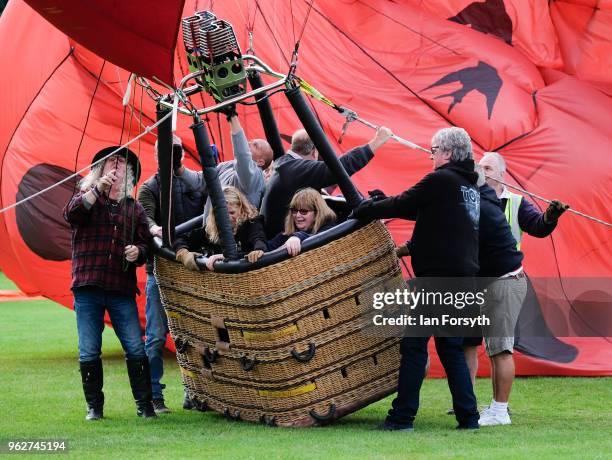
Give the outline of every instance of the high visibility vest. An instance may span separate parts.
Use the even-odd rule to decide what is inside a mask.
[[[523,231],[520,227],[518,219],[518,213],[521,202],[523,197],[521,195],[509,192],[509,197],[507,200],[505,210],[505,216],[509,224],[512,234],[517,242],[516,249],[520,250]]]

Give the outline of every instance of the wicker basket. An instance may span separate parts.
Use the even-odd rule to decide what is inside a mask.
[[[290,259],[257,270],[236,274],[187,271],[179,264],[156,256],[156,274],[185,384],[194,400],[230,417],[288,426],[304,426],[318,424],[340,417],[395,391],[399,361],[398,338],[369,337],[360,331],[366,326],[366,302],[362,301],[365,290],[405,288],[390,235],[382,223],[374,222],[343,237]]]

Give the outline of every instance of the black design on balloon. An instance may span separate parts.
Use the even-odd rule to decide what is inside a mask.
[[[75,181],[82,179],[77,177],[66,182],[31,200],[24,203],[16,208],[16,221],[20,235],[30,250],[45,260],[58,261],[70,260],[71,256],[71,230],[69,224],[63,219],[63,209],[65,205],[71,198],[75,188]],[[73,174],[70,170],[52,164],[38,164],[28,170],[19,183],[16,198],[17,202]]]
[[[559,363],[571,363],[578,357],[578,349],[574,346],[563,341],[555,336],[555,334],[549,327],[542,311],[541,305],[531,280],[527,278],[527,293],[515,329],[515,349],[526,355],[542,360]],[[556,314],[550,316],[558,321],[564,321],[565,315],[562,314],[563,308],[556,303],[548,301],[547,308]],[[555,333],[559,331],[559,325],[557,325]]]
[[[507,44],[512,45],[512,36],[513,26],[512,21],[505,8],[504,0],[487,0],[484,2],[474,2],[470,4],[454,16],[447,19],[450,21],[465,25],[469,25],[473,29],[486,34],[492,34],[504,40]]]
[[[488,117],[490,119],[496,101],[502,86],[503,82],[495,68],[479,60],[478,66],[465,68],[448,74],[423,90],[424,91],[432,88],[457,82],[461,83],[461,88],[452,92],[434,97],[439,99],[452,96],[453,100],[448,107],[448,113],[450,113],[454,106],[462,101],[465,96],[472,91],[476,91],[484,95],[486,98]]]

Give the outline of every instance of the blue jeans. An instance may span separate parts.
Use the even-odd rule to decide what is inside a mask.
[[[424,378],[428,354],[427,345],[430,337],[404,337],[401,342],[401,361],[397,396],[392,403],[392,407],[387,418],[388,422],[404,425],[412,424],[419,407],[419,393]],[[436,349],[447,375],[448,385],[452,395],[454,413],[461,427],[478,427],[479,415],[468,368],[465,359],[462,346],[463,338],[457,338],[435,337]]]
[[[163,394],[162,392],[165,386],[159,382],[163,376],[164,371],[163,364],[163,353],[167,335],[169,331],[167,317],[161,302],[159,289],[154,274],[147,274],[146,292],[146,335],[145,350],[150,364],[153,399],[163,399]]]
[[[74,289],[74,307],[76,314],[79,348],[79,362],[91,361],[100,358],[102,346],[102,333],[104,329],[104,318],[105,310],[108,311],[113,328],[123,348],[127,359],[137,359],[145,357],[144,343],[135,300],[133,297],[110,292],[98,287],[89,286]]]

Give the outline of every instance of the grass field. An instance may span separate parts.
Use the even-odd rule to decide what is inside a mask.
[[[217,414],[181,410],[182,390],[177,366],[172,355],[168,356],[165,380],[167,404],[175,411],[156,420],[143,420],[136,417],[120,345],[110,328],[104,334],[105,391],[106,395],[105,420],[93,423],[84,421],[85,409],[78,368],[76,328],[74,313],[49,301],[0,302],[1,345],[0,356],[0,440],[32,438],[43,439],[59,438],[68,441],[69,456],[77,458],[209,458],[222,459],[259,458],[303,459],[324,458],[486,458],[612,458],[612,378],[523,378],[516,381],[511,404],[515,415],[512,426],[482,429],[478,432],[456,432],[454,418],[445,415],[450,399],[445,380],[426,380],[422,392],[422,408],[417,419],[415,433],[382,433],[374,429],[384,417],[392,399],[383,400],[343,419],[329,427],[309,429],[271,428],[242,422],[229,422]],[[491,400],[490,385],[488,379],[479,379],[476,390],[481,405]],[[13,285],[0,273],[0,289],[10,289]]]

